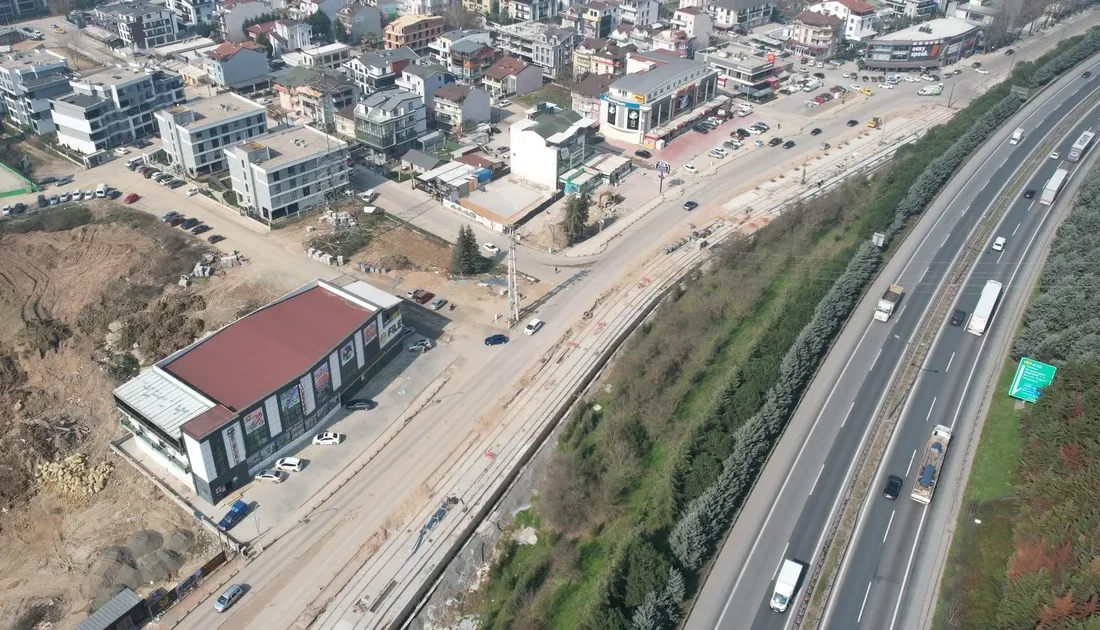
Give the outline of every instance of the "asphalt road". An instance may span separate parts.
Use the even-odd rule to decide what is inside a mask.
[[[810,562],[881,397],[930,300],[973,227],[1026,157],[1043,139],[1043,130],[1053,128],[1071,109],[1100,84],[1080,80],[1066,86],[1022,125],[1029,131],[1020,145],[999,145],[956,196],[908,260],[896,281],[907,290],[897,313],[886,324],[872,321],[870,310],[854,314],[868,323],[817,415],[813,425],[743,564],[724,565],[721,559],[709,578],[709,587],[727,595],[722,602],[700,600],[689,621],[688,628],[744,628],[751,609],[752,628],[783,628],[793,617],[774,613],[767,605],[779,565],[785,557]],[[889,628],[921,518],[921,506],[907,498],[913,484],[909,474],[901,501],[877,501],[859,538],[856,556],[837,593],[830,628]],[[892,443],[883,473],[905,475],[913,453],[924,448],[934,423],[951,424],[966,390],[966,380],[979,356],[983,339],[963,332],[961,328],[947,327],[928,359],[912,403]],[[1046,206],[1040,206],[1037,199],[1015,202],[997,234],[1009,238],[1004,253],[984,253],[958,300],[958,307],[970,312],[987,278],[999,278],[1005,284],[1025,254],[1027,245],[1045,215]],[[1047,159],[1027,187],[1039,191],[1059,164],[1071,164]],[[1059,148],[1063,157],[1087,122],[1066,136]],[[806,449],[808,444],[830,447]]]

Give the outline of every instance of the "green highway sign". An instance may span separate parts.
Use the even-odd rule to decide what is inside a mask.
[[[1041,394],[1041,390],[1051,384],[1058,368],[1026,357],[1021,359],[1014,376],[1008,392],[1012,397],[1032,403],[1036,402]]]

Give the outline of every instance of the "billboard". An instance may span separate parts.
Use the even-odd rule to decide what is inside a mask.
[[[377,338],[378,332],[378,326],[377,321],[373,320],[363,329],[364,341],[363,339],[364,346],[369,345],[373,340]]]
[[[393,339],[398,335],[402,327],[402,321],[400,311],[394,311],[391,318],[382,319],[387,314],[381,311],[378,315],[380,330],[379,338],[380,342],[380,348],[385,348],[389,343]]]
[[[627,126],[626,124],[628,130],[639,130],[640,111],[636,109],[632,109],[627,111]]]
[[[243,417],[243,421],[245,432],[250,435],[265,425],[263,407],[259,407]]]
[[[240,431],[237,422],[233,422],[221,431],[228,465],[229,469],[234,467],[245,461],[246,457],[243,436]]]
[[[320,392],[326,389],[331,379],[331,375],[328,363],[324,363],[312,372],[315,393],[316,392]]]
[[[341,366],[345,365],[355,358],[355,349],[353,340],[349,340],[340,350],[339,356]]]
[[[607,110],[607,115],[606,120],[609,124],[616,125],[618,106],[608,101]]]

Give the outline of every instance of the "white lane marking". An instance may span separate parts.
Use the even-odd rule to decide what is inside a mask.
[[[949,371],[953,361],[956,352],[952,352],[952,354],[950,358],[944,371],[945,375]]]
[[[772,580],[774,581],[786,557],[786,552],[789,546],[789,540],[785,545],[778,563],[774,572],[773,573]]]
[[[1000,264],[1002,258],[1005,253],[1005,251],[1006,250],[1002,249],[1000,254],[999,254],[996,262],[998,263],[996,264]]]
[[[951,233],[948,233],[943,242],[941,245],[941,247],[945,246],[947,243],[951,235]]]
[[[1013,236],[1015,236],[1022,223],[1018,223],[1018,224],[1011,234]]]
[[[918,284],[923,283],[927,274],[930,269],[930,267],[928,267],[922,275],[919,281],[918,280]]]
[[[853,401],[848,411],[844,417],[840,426],[842,429],[845,425],[847,420],[851,413],[854,408],[854,406],[855,402]]]
[[[771,505],[764,522],[742,564],[738,576],[729,592],[728,598],[716,623],[715,630],[722,628],[724,617],[728,612],[750,560],[768,528],[768,524],[775,510],[784,491],[792,476],[803,453],[810,442],[810,438],[827,409],[828,405],[843,379],[846,372],[870,330],[872,326],[868,326],[853,350],[845,364],[837,380],[832,387],[796,457]]]
[[[825,463],[823,463],[819,472],[815,478],[814,482],[811,488],[808,496],[812,496],[814,490],[819,480],[824,468]]]
[[[896,513],[895,509],[891,514],[883,539],[883,543],[885,543],[887,539],[889,531],[891,527],[893,519]]]
[[[869,368],[869,371],[873,371],[876,364],[881,354],[882,350],[882,348],[880,348],[876,354],[874,359]]]
[[[920,521],[914,542],[906,567],[903,579],[889,628],[892,630],[895,626],[909,576],[911,567],[914,560],[916,551],[921,541],[921,534],[928,512],[929,504],[925,504],[923,508]]]
[[[926,416],[926,422],[929,420],[935,405],[938,398],[938,396],[934,397],[932,402],[929,408],[928,412]]]
[[[911,459],[907,468],[906,475],[907,478],[912,468],[912,466],[915,460],[915,456],[917,452],[915,448],[912,455]]]
[[[969,204],[962,212],[960,215],[960,217],[965,215],[969,210],[971,206]]]
[[[896,317],[900,318],[902,313],[905,309],[908,303],[909,302],[905,302],[901,308],[899,310]]]
[[[857,619],[857,623],[861,622],[862,617],[867,601],[872,584],[873,583],[869,581]]]

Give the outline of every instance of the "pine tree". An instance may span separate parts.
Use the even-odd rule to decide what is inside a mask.
[[[680,519],[674,527],[669,538],[669,544],[675,558],[682,566],[690,571],[694,571],[701,567],[706,558],[707,552],[707,537],[704,530],[701,512],[698,505],[693,504]]]
[[[469,225],[463,225],[460,229],[452,254],[451,271],[457,275],[471,275],[479,272],[483,263],[479,253],[475,235]]]
[[[581,239],[588,221],[590,200],[587,193],[571,195],[566,201],[564,207],[564,214],[561,226],[566,237],[568,244],[572,245]]]
[[[642,604],[636,608],[632,617],[633,627],[637,630],[659,630],[664,626],[661,612],[658,605],[658,598],[655,591],[651,591],[645,598]]]
[[[334,38],[339,42],[346,44],[350,36],[342,21],[337,20],[332,25]]]

